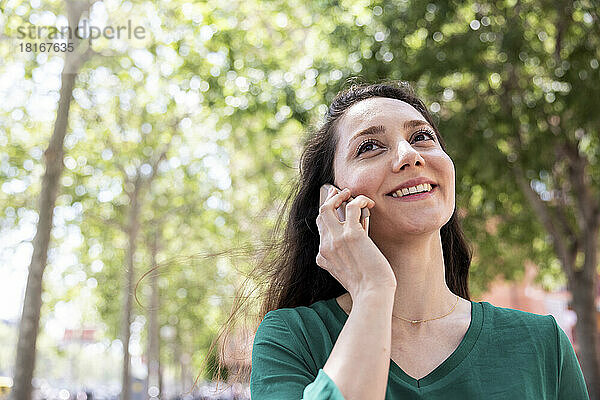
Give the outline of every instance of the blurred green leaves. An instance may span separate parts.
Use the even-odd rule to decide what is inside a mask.
[[[555,153],[561,143],[572,143],[590,161],[589,185],[597,197],[600,189],[599,140],[600,74],[600,36],[597,10],[592,1],[567,2],[559,6],[546,0],[473,2],[367,1],[207,1],[199,3],[130,1],[121,10],[106,3],[109,21],[138,16],[139,22],[150,30],[150,39],[142,44],[98,43],[97,55],[78,76],[66,143],[65,170],[58,205],[73,213],[73,218],[55,221],[57,227],[77,227],[83,240],[69,269],[55,266],[63,277],[76,270],[86,272],[81,284],[59,294],[49,291],[47,305],[77,297],[87,278],[95,278],[94,310],[112,338],[117,336],[126,238],[123,229],[128,214],[131,185],[136,178],[156,174],[143,199],[140,242],[136,263],[140,274],[150,269],[148,235],[156,229],[161,233],[160,257],[161,326],[171,328],[169,362],[176,363],[175,354],[205,352],[229,305],[233,286],[238,283],[232,268],[248,269],[249,260],[205,259],[195,255],[268,239],[280,206],[298,172],[298,160],[307,131],[318,124],[333,96],[355,75],[368,82],[390,79],[409,80],[433,113],[456,167],[456,202],[467,236],[476,250],[471,273],[472,293],[479,294],[499,273],[510,279],[520,276],[527,258],[541,266],[540,281],[548,288],[564,284],[549,238],[516,184],[510,168],[518,162],[527,174],[526,179],[551,209],[567,206],[566,218],[576,230],[575,198],[568,181],[566,162]],[[0,123],[0,201],[3,234],[10,234],[26,211],[35,209],[41,173],[41,159],[52,123],[36,110],[41,76],[47,81],[57,81],[60,75],[47,69],[60,55],[38,56],[16,53],[8,40],[0,44],[2,82],[0,92],[6,99],[21,91],[27,95],[2,103]],[[7,33],[44,9],[63,14],[59,2],[45,2],[35,9],[22,2],[11,2],[3,11]],[[152,170],[152,161],[166,148],[165,158]],[[56,248],[74,236],[66,235],[53,241]],[[55,105],[56,86],[44,95]]]

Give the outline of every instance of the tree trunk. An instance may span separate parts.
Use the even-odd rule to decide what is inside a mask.
[[[130,355],[129,351],[130,329],[132,311],[133,295],[133,289],[135,285],[135,275],[134,271],[135,263],[136,240],[138,235],[140,222],[139,222],[143,190],[150,186],[156,175],[158,165],[166,156],[170,144],[169,142],[152,163],[152,174],[147,178],[143,178],[140,170],[138,168],[133,185],[133,189],[129,194],[130,205],[129,214],[127,225],[125,230],[128,238],[127,263],[127,267],[125,273],[125,284],[123,288],[123,301],[124,305],[123,309],[122,328],[123,354],[122,387],[121,400],[130,400],[130,388],[131,380],[129,368],[130,368]],[[127,174],[123,177],[127,180]]]
[[[562,149],[563,154],[569,159],[568,176],[576,196],[576,212],[580,235],[577,241],[577,251],[583,251],[584,261],[581,267],[576,265],[570,276],[573,307],[577,315],[577,321],[575,329],[579,346],[579,359],[585,378],[591,400],[600,400],[600,368],[598,356],[598,342],[597,311],[595,305],[595,298],[598,290],[597,281],[597,273],[598,261],[597,256],[600,221],[600,202],[590,190],[591,175],[587,173],[589,162],[587,158],[579,152],[578,147],[574,144],[567,144]]]
[[[128,245],[126,259],[126,267],[123,291],[123,307],[122,330],[123,355],[121,400],[130,400],[130,395],[131,378],[130,373],[130,355],[129,348],[133,295],[132,291],[135,283],[135,275],[134,271],[137,234],[139,230],[140,198],[141,187],[143,181],[138,171],[134,184],[134,188],[130,196],[130,205],[128,223],[126,228],[128,239]]]
[[[158,368],[159,374],[159,392],[163,398],[167,398],[163,395],[163,386],[164,388],[163,381],[163,368],[162,364],[159,363],[159,370]],[[159,355],[160,353],[160,343],[159,345]]]
[[[61,78],[60,98],[53,133],[47,149],[44,154],[45,158],[45,173],[42,180],[42,187],[39,199],[39,216],[36,234],[33,241],[33,253],[29,268],[25,295],[20,324],[15,367],[14,386],[11,398],[21,400],[31,400],[32,388],[31,384],[35,367],[36,347],[40,317],[43,274],[45,270],[52,226],[53,215],[59,184],[59,180],[63,170],[64,140],[66,133],[71,100],[76,77],[76,73],[65,73],[68,69],[69,56],[67,57]]]
[[[42,282],[47,260],[47,252],[49,247],[53,218],[53,213],[58,192],[59,180],[63,170],[64,140],[66,134],[73,89],[78,71],[94,52],[89,47],[84,53],[78,52],[79,44],[75,43],[74,51],[66,54],[61,79],[60,98],[53,132],[44,155],[45,163],[45,173],[42,179],[42,187],[39,198],[39,215],[36,233],[33,242],[33,252],[30,264],[20,324],[15,366],[14,381],[11,397],[16,400],[30,400],[32,392],[31,384],[35,367],[36,351],[36,346],[41,308]],[[66,1],[69,25],[73,30],[76,26],[83,12],[90,4],[82,2]]]
[[[180,372],[179,377],[179,392],[182,393],[184,392],[183,373],[183,368],[181,368],[181,361],[180,363],[181,355],[180,348],[177,337],[175,337],[173,342],[172,344],[173,348],[174,366],[174,377],[178,368]]]
[[[589,163],[586,157],[580,153],[578,143],[569,143],[568,139],[563,146],[557,150],[569,160],[568,171],[569,181],[572,185],[575,193],[576,203],[575,215],[577,216],[580,234],[575,243],[582,244],[585,260],[582,269],[570,268],[563,261],[563,267],[569,280],[569,286],[572,296],[572,306],[577,315],[577,322],[575,328],[576,339],[579,349],[578,356],[585,379],[589,395],[591,400],[600,400],[600,362],[598,350],[598,337],[597,314],[595,303],[595,297],[598,289],[597,272],[598,231],[600,226],[600,210],[598,206],[599,202],[589,189],[591,182],[591,175],[586,173],[586,169]],[[554,57],[555,62],[561,62],[561,52],[564,37],[568,32],[572,19],[573,9],[572,2],[565,0],[557,3],[559,20],[557,24],[557,34]],[[575,254],[581,250],[579,244],[575,247]]]
[[[158,240],[158,232],[155,230],[151,243],[151,260],[153,271],[150,275],[151,294],[149,314],[148,339],[148,388],[155,386],[159,393],[156,397],[160,398],[162,397],[160,381],[160,360],[159,337],[159,325],[158,320],[159,300],[158,273],[156,272],[157,264]]]
[[[577,315],[577,322],[575,326],[575,334],[578,345],[578,358],[585,376],[586,383],[591,400],[600,400],[598,390],[600,384],[598,359],[597,352],[596,315],[594,299],[593,282],[580,276],[573,283],[573,295],[572,306]]]
[[[595,305],[595,296],[597,285],[596,273],[597,255],[598,229],[588,232],[584,239],[585,261],[583,267],[573,273],[572,292],[572,302],[573,308],[577,315],[577,322],[575,326],[575,332],[579,350],[578,357],[585,377],[589,395],[591,400],[600,400],[600,369],[598,353],[597,313]]]
[[[597,338],[598,334],[596,315],[595,298],[597,291],[597,257],[600,221],[600,212],[597,201],[589,190],[586,171],[586,160],[580,156],[576,148],[565,142],[559,149],[559,153],[564,155],[569,159],[568,176],[573,188],[576,205],[574,213],[578,218],[579,231],[577,232],[569,226],[565,217],[568,213],[560,207],[568,207],[564,204],[554,207],[555,213],[550,212],[550,208],[533,190],[524,176],[523,169],[517,164],[512,168],[518,183],[539,219],[552,238],[553,247],[568,281],[568,288],[572,295],[572,306],[577,316],[577,322],[575,328],[576,340],[579,349],[578,356],[591,400],[600,400],[600,369]],[[583,250],[585,257],[583,266],[576,265],[576,255]]]
[[[180,360],[181,370],[181,384],[182,392],[186,392],[190,390],[191,386],[191,384],[189,384],[191,377],[190,379],[188,375],[189,365],[189,356],[185,353],[181,353],[179,360]]]

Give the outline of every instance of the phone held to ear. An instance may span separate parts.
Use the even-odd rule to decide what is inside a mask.
[[[361,210],[360,222],[364,230],[368,233],[369,223],[369,219],[370,213],[368,208],[364,206]],[[341,190],[333,185],[328,183],[325,184],[320,187],[320,206],[325,202],[330,187],[336,188],[337,192],[341,192]],[[343,222],[346,220],[345,209],[348,202],[352,201],[355,197],[350,196],[348,200],[343,202],[342,203],[339,208],[336,209],[337,214],[340,221]]]

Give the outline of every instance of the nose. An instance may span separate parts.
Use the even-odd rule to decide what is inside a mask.
[[[393,160],[392,168],[393,172],[397,172],[404,169],[408,166],[424,165],[425,161],[422,157],[420,153],[413,148],[407,141],[401,140],[397,146],[397,153]]]

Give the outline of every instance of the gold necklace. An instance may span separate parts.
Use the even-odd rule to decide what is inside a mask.
[[[417,320],[412,320],[408,319],[398,316],[396,316],[392,314],[393,317],[400,319],[404,321],[409,322],[414,325],[415,324],[423,322],[431,321],[433,320],[440,319],[452,313],[456,307],[459,297],[457,294],[456,299],[456,301],[454,305],[451,310],[447,313],[441,316],[429,319]]]

